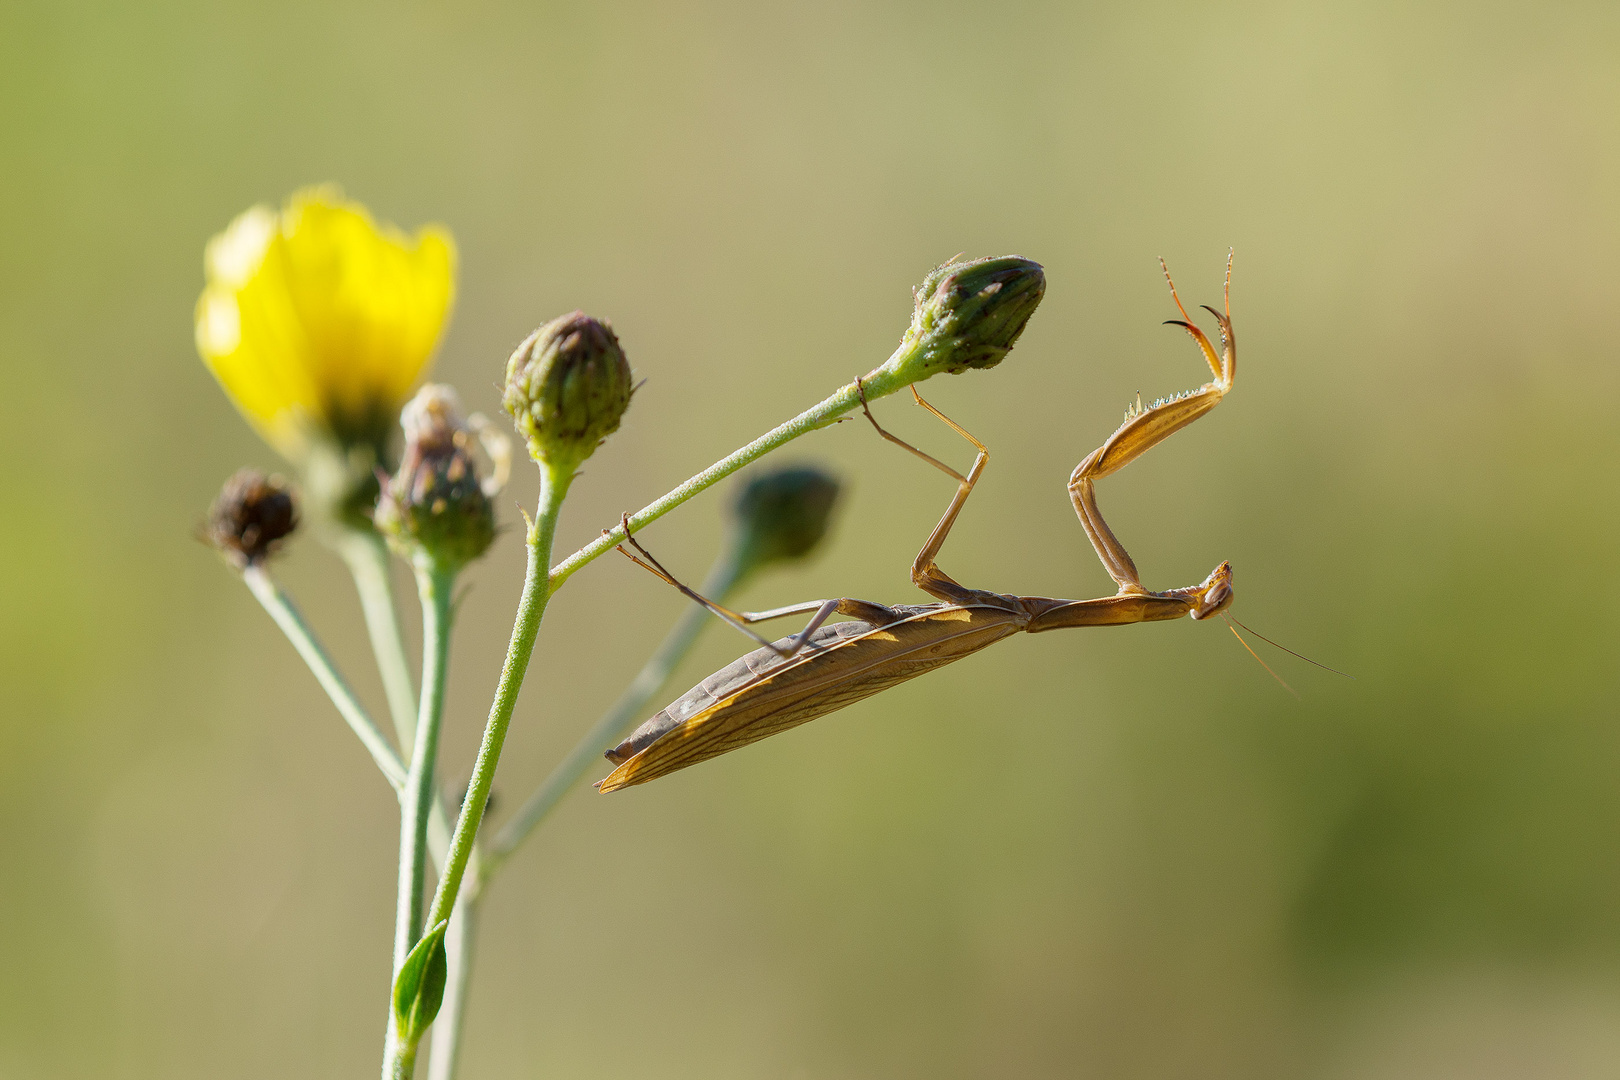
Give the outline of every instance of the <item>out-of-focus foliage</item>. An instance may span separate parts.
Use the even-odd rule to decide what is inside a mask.
[[[261,610],[191,533],[226,475],[277,463],[225,402],[191,344],[201,245],[244,207],[329,179],[391,222],[445,221],[461,250],[457,312],[434,375],[495,416],[503,361],[538,320],[583,307],[634,341],[637,406],[575,484],[558,542],[563,552],[886,357],[907,325],[910,286],[951,254],[1017,251],[1045,265],[1047,297],[1005,363],[927,385],[929,398],[991,447],[992,462],[939,562],[971,586],[1075,597],[1110,588],[1062,492],[1067,475],[1133,401],[1196,385],[1208,375],[1174,318],[1154,256],[1164,254],[1188,303],[1216,303],[1228,245],[1243,364],[1222,408],[1098,487],[1101,504],[1151,586],[1188,585],[1231,558],[1239,618],[1358,679],[1349,684],[1279,656],[1303,703],[1284,695],[1220,627],[1186,623],[1019,639],[795,732],[617,798],[576,794],[491,890],[465,1076],[1240,1078],[1606,1075],[1620,1054],[1620,596],[1620,429],[1612,322],[1620,295],[1620,14],[1612,4],[885,5],[291,4],[266,12],[203,4],[94,5],[69,1],[0,11],[0,204],[8,208],[0,267],[0,858],[0,916],[13,931],[0,981],[0,1076],[355,1076],[375,1069],[393,901],[395,808],[387,789]],[[601,559],[553,601],[496,785],[513,807],[632,675],[684,602],[622,559]],[[754,583],[738,603],[755,608],[838,594],[915,603],[905,572],[952,486],[856,421],[807,436],[772,464],[825,458],[850,485],[825,555]],[[523,561],[507,498],[503,532],[460,608],[442,771],[465,778],[509,627]],[[328,552],[294,543],[277,568],[362,691],[381,709],[352,589]],[[700,577],[726,526],[718,492],[667,516],[640,536],[674,573]],[[967,444],[897,396],[875,406],[886,426],[960,467]],[[720,627],[679,676],[671,696],[747,646]]]

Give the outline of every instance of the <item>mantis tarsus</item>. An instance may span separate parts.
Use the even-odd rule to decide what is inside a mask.
[[[1228,257],[1224,311],[1206,307],[1219,323],[1223,348],[1219,353],[1188,315],[1170,282],[1171,293],[1182,318],[1170,322],[1185,329],[1200,349],[1214,377],[1198,389],[1129,410],[1122,425],[1075,469],[1068,484],[1069,496],[1092,545],[1119,589],[1114,595],[1084,601],[1012,595],[965,588],[939,569],[935,560],[967,498],[989,462],[986,446],[912,391],[917,402],[976,447],[976,457],[966,476],[884,430],[861,399],[866,416],[879,434],[956,479],[959,486],[943,516],[912,565],[911,580],[939,603],[889,606],[849,597],[818,600],[761,612],[733,612],[707,600],[676,580],[625,530],[630,543],[641,554],[630,558],[763,644],[692,688],[604,755],[617,766],[598,786],[603,793],[645,782],[814,719],[972,653],[1019,631],[1034,633],[1069,627],[1108,626],[1191,617],[1198,620],[1223,611],[1232,603],[1232,568],[1224,561],[1200,585],[1155,593],[1142,585],[1135,564],[1102,517],[1095,500],[1094,482],[1115,472],[1160,441],[1212,409],[1234,385],[1235,345],[1229,306],[1231,261]],[[800,634],[771,643],[747,628],[752,623],[812,611],[814,615]],[[834,614],[850,616],[850,621],[827,623]]]

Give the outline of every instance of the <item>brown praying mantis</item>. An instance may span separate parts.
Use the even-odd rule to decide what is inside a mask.
[[[1119,590],[1112,596],[1081,600],[1011,595],[965,588],[939,569],[935,561],[958,515],[989,461],[988,448],[912,390],[916,402],[976,447],[976,457],[966,476],[881,428],[861,394],[863,412],[880,435],[954,478],[959,485],[946,511],[912,565],[911,580],[938,603],[890,606],[848,597],[812,601],[760,612],[734,612],[708,600],[674,579],[624,526],[627,540],[641,555],[625,555],[764,645],[703,680],[604,755],[617,766],[598,786],[602,793],[645,782],[817,718],[978,651],[1019,631],[1034,633],[1070,627],[1115,626],[1188,617],[1198,620],[1224,611],[1232,601],[1232,570],[1224,561],[1200,585],[1154,593],[1142,584],[1135,564],[1098,510],[1093,485],[1216,406],[1233,387],[1236,358],[1229,299],[1232,258],[1228,256],[1223,311],[1205,307],[1217,320],[1223,347],[1219,353],[1187,313],[1165,268],[1180,319],[1169,322],[1184,328],[1199,348],[1214,377],[1199,388],[1142,406],[1139,398],[1116,431],[1076,467],[1068,483],[1069,496],[1090,541]],[[755,622],[814,612],[799,634],[770,643],[747,627]],[[827,623],[834,614],[849,616],[849,621]]]

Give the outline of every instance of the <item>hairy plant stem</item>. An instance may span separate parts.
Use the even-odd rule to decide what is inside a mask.
[[[244,582],[292,644],[345,720],[371,755],[379,768],[397,792],[404,790],[407,774],[399,756],[365,710],[299,613],[262,565],[250,565],[242,573]]]
[[[384,540],[375,531],[343,528],[332,544],[348,566],[354,579],[402,757],[412,756],[417,719],[417,700],[390,580],[390,556]]]
[[[457,911],[469,910],[459,931],[453,920],[448,938],[449,984],[435,1029],[429,1080],[454,1080],[458,1066],[469,979],[476,948],[476,911],[482,887],[560,801],[599,755],[621,735],[688,653],[711,616],[696,606],[687,610],[623,694],[575,746],[499,832],[483,856],[482,864]],[[704,470],[631,517],[632,528],[651,522],[751,462],[795,438],[829,424],[859,405],[863,389],[868,402],[909,385],[910,379],[889,377],[886,370],[905,354],[903,350],[857,384],[849,384],[815,406]],[[548,574],[548,597],[579,569],[623,540],[622,526],[565,559]],[[735,546],[716,559],[702,589],[711,598],[723,601],[747,573]],[[535,547],[532,542],[524,596],[535,583]]]
[[[474,769],[430,910],[421,925],[432,926],[453,915],[510,721],[548,599],[573,574],[624,540],[622,523],[548,570],[557,517],[574,474],[543,466],[538,515],[529,526],[525,580],[509,646]],[[692,646],[705,621],[705,612],[688,610],[623,696],[559,765],[502,832],[469,886],[436,1042],[443,1039],[444,1052],[435,1051],[432,1080],[454,1080],[476,929],[477,902],[483,883],[571,787],[611,736],[637,714]],[[919,374],[907,364],[919,350],[904,344],[883,365],[705,469],[629,518],[632,530],[652,522],[738,470],[797,437],[833,423],[862,403],[892,394],[917,380]],[[385,1080],[409,1077],[416,1047],[395,1047],[391,1041],[383,1072]],[[733,559],[729,565],[717,564],[704,588],[713,595],[725,595],[742,575]]]
[[[449,651],[452,598],[456,571],[435,565],[418,566],[417,577],[423,612],[423,676],[420,711],[416,727],[416,738],[402,801],[399,882],[393,969],[395,975],[421,932],[427,833],[430,810],[435,800],[433,784],[442,717]]]
[[[436,801],[433,783],[441,725],[448,660],[455,569],[442,567],[422,556],[415,569],[423,613],[423,676],[421,702],[408,777],[402,795],[398,888],[391,985],[421,933],[424,879],[429,816]],[[385,1076],[410,1076],[415,1048],[400,1046],[396,1026],[390,1018],[385,1035]],[[386,1070],[389,1062],[395,1066],[392,1073]]]
[[[638,530],[744,466],[802,435],[830,424],[861,405],[861,391],[869,402],[896,392],[917,380],[917,374],[907,366],[915,347],[902,346],[888,361],[862,378],[859,389],[855,382],[846,385],[815,406],[763,435],[704,470],[634,514],[629,519],[632,530]],[[550,588],[553,593],[578,570],[625,540],[623,524],[619,524],[553,567],[550,572]]]
[[[614,704],[606,711],[505,824],[488,845],[482,867],[484,880],[490,879],[591,766],[599,762],[604,751],[620,740],[689,652],[703,630],[715,619],[706,609],[694,604],[687,607],[667,636]],[[713,564],[701,590],[705,596],[724,604],[745,572],[736,550],[726,550]]]
[[[542,465],[538,513],[527,532],[528,552],[525,580],[508,650],[468,788],[452,837],[447,862],[439,881],[425,925],[432,926],[449,917],[454,907],[488,800],[489,793],[506,734],[550,593],[546,571],[558,516],[573,476],[571,472]]]
[[[410,1080],[413,1075],[417,1050],[416,1044],[406,1044],[398,1041],[393,1034],[394,1024],[390,1018],[389,1051],[384,1064],[383,1080]]]
[[[293,645],[395,790],[402,800],[407,777],[407,767],[352,691],[297,610],[261,565],[244,571],[244,581]],[[435,798],[430,808],[427,847],[436,867],[443,868],[448,851],[450,834],[448,817],[441,802]],[[472,865],[477,865],[476,852]]]
[[[474,847],[510,720],[533,650],[539,626],[550,595],[546,571],[558,516],[574,474],[542,464],[538,514],[527,530],[528,556],[524,583],[506,656],[474,768],[450,842],[450,849],[424,926],[435,926],[452,914]],[[384,1080],[408,1080],[414,1067],[416,1045],[396,1038],[394,1025],[390,1022],[382,1073]]]
[[[427,1080],[454,1080],[459,1066],[465,1014],[477,933],[480,898],[475,883],[462,890],[454,909],[445,940],[448,965],[448,980],[440,1012],[433,1029],[430,1051]]]
[[[577,744],[500,831],[485,851],[480,871],[459,897],[446,939],[449,976],[446,992],[434,1029],[427,1080],[455,1080],[459,1064],[468,989],[477,943],[477,918],[483,887],[607,747],[615,743],[677,668],[713,617],[703,607],[689,606],[623,694]],[[735,542],[713,563],[701,591],[721,603],[728,598],[745,574]]]
[[[356,586],[399,746],[398,762],[413,754],[418,705],[390,580],[390,557],[385,541],[375,533],[348,529],[333,545],[349,567]],[[435,796],[430,807],[427,847],[436,869],[443,870],[450,841],[450,820],[441,798]],[[395,787],[403,792],[403,780]]]

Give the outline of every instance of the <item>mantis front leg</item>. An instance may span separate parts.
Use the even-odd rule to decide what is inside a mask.
[[[1084,529],[1106,570],[1117,583],[1121,594],[1147,594],[1133,560],[1104,520],[1095,500],[1094,481],[1121,469],[1145,451],[1214,408],[1232,388],[1235,377],[1235,338],[1230,317],[1229,292],[1232,260],[1230,253],[1227,266],[1224,313],[1205,306],[1218,320],[1223,348],[1218,355],[1207,336],[1190,320],[1165,267],[1165,275],[1182,319],[1167,323],[1183,327],[1197,343],[1214,377],[1198,389],[1154,402],[1144,410],[1139,404],[1128,412],[1125,420],[1107,441],[1079,464],[1068,482],[1070,497]]]

